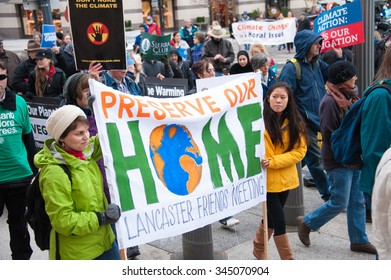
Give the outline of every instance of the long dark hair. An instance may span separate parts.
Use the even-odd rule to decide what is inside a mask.
[[[268,91],[265,99],[263,113],[264,118],[265,128],[269,135],[273,144],[276,145],[280,144],[284,148],[282,136],[283,132],[281,126],[286,118],[289,120],[289,144],[287,148],[286,146],[285,152],[292,150],[296,145],[301,144],[301,136],[306,136],[304,123],[301,117],[294,99],[293,92],[291,88],[288,84],[281,82],[276,82]],[[284,88],[288,95],[288,101],[287,106],[282,113],[282,118],[280,119],[278,118],[276,113],[271,109],[269,100],[271,93],[277,88]]]

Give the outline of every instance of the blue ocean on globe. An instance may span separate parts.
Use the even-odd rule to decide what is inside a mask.
[[[197,186],[201,177],[203,159],[196,144],[187,128],[183,126],[174,124],[170,125],[163,125],[158,127],[153,130],[150,136],[150,155],[158,176],[165,186],[173,193],[179,195],[186,195],[192,192]]]

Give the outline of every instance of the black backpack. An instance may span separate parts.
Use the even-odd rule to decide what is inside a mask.
[[[36,244],[42,251],[49,250],[50,238],[50,234],[52,227],[48,216],[45,209],[45,202],[42,196],[39,185],[40,170],[35,176],[32,181],[28,188],[26,196],[26,200],[27,208],[25,213],[25,217],[28,223],[34,231],[35,239]],[[72,185],[71,175],[70,171],[66,165],[59,165],[64,171],[67,175]],[[58,240],[56,240],[56,244],[58,245]]]

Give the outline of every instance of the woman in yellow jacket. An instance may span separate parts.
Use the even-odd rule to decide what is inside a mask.
[[[267,204],[268,226],[268,234],[269,240],[274,231],[274,240],[281,259],[293,259],[292,253],[286,231],[286,226],[283,208],[288,196],[290,190],[299,187],[299,179],[296,164],[300,162],[305,156],[307,148],[307,142],[305,130],[305,126],[300,116],[294,99],[292,90],[288,84],[284,83],[278,82],[268,90],[264,104],[263,116],[264,114],[265,132],[264,137],[266,150],[266,154],[261,163],[263,169],[267,169]],[[258,259],[265,259],[266,257],[264,249],[263,220],[257,230],[256,235],[253,241],[254,247],[253,254]]]

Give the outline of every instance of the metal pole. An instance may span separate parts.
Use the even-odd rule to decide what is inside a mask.
[[[365,43],[354,46],[354,64],[357,69],[357,76],[358,78],[356,82],[360,92],[361,93],[370,85],[374,77],[374,55],[375,51],[374,42],[375,20],[374,16],[375,6],[375,0],[361,0],[361,5],[363,20],[364,29]]]
[[[295,166],[297,166],[299,181],[299,187],[289,191],[288,199],[287,200],[285,204],[284,209],[285,221],[287,225],[294,226],[296,225],[296,220],[297,216],[303,216],[304,214],[304,207],[303,188],[303,184],[302,171],[301,162],[300,162]]]
[[[213,246],[212,231],[211,225],[207,225],[207,226],[197,229],[193,231],[182,234],[183,260],[214,260]]]
[[[50,0],[41,0],[41,7],[43,15],[43,20],[44,24],[48,24],[53,25],[52,12],[50,4]]]

